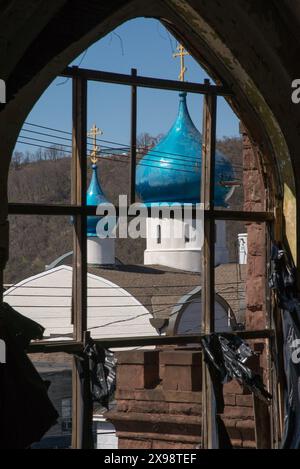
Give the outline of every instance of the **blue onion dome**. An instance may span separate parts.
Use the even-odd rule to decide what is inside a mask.
[[[186,100],[186,93],[182,92],[180,96],[179,110],[175,123],[164,138],[144,156],[137,167],[136,180],[136,190],[138,195],[145,204],[160,203],[199,203],[200,196],[202,150],[202,136],[193,123],[188,110]],[[227,207],[226,198],[232,193],[231,189],[222,184],[222,181],[233,181],[234,173],[230,162],[220,153],[216,151],[215,196],[214,205],[220,207]]]
[[[104,203],[104,204],[109,203],[106,197],[103,192],[99,182],[97,171],[97,165],[93,163],[92,168],[92,176],[91,180],[90,185],[87,192],[87,206],[97,206]],[[101,217],[97,216],[89,216],[87,219],[87,237],[97,237],[97,225]]]

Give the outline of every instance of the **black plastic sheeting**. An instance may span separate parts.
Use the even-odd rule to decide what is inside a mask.
[[[89,367],[91,383],[91,391],[93,402],[99,404],[109,410],[109,403],[115,391],[116,385],[116,366],[117,362],[114,354],[110,351],[102,348],[91,340],[85,348],[84,352],[89,360]]]
[[[271,258],[271,274],[269,283],[271,288],[277,292],[277,297],[279,302],[279,306],[282,310],[282,319],[284,347],[284,363],[286,379],[284,431],[282,442],[282,449],[300,449],[300,302],[296,290],[296,271],[286,252],[278,245],[274,245],[272,249]]]
[[[223,385],[235,379],[241,384],[246,387],[259,398],[265,402],[269,403],[272,397],[265,388],[260,376],[252,371],[247,365],[247,360],[255,354],[248,345],[240,338],[233,334],[212,334],[203,337],[201,340],[205,358],[213,385],[212,405],[215,418],[215,423],[213,426],[213,433],[212,444],[214,449],[231,449],[231,443],[226,429],[220,416],[224,411]]]
[[[49,384],[44,382],[27,356],[25,351],[32,339],[42,339],[44,330],[40,325],[18,313],[7,304],[3,303],[0,306],[0,322],[1,338],[6,344],[6,364],[0,364],[0,449],[28,449],[32,443],[38,442],[51,427],[56,423],[58,415],[49,398],[47,392]]]
[[[76,368],[80,378],[80,394],[82,414],[81,417],[83,424],[81,430],[81,447],[87,449],[91,449],[94,447],[93,434],[93,415],[94,403],[109,410],[109,403],[113,396],[115,391],[116,375],[116,360],[113,353],[100,347],[91,338],[82,353],[75,355]]]

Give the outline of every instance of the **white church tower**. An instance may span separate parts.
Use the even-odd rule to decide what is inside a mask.
[[[186,93],[180,92],[179,112],[174,124],[165,137],[152,149],[148,152],[140,162],[137,168],[136,186],[138,195],[145,204],[152,209],[152,217],[147,219],[147,236],[144,263],[148,265],[161,265],[188,271],[201,271],[201,260],[203,227],[200,220],[196,231],[196,221],[189,217],[181,220],[159,213],[159,209],[171,208],[173,204],[180,204],[186,208],[194,206],[200,202],[202,136],[193,123],[187,107]],[[232,191],[220,184],[221,179],[233,180],[234,176],[232,166],[224,156],[216,152],[215,196],[214,203],[216,207],[226,207],[228,194]],[[226,235],[226,222],[221,220],[216,223],[215,265],[228,263],[228,253]],[[180,76],[184,76],[183,68]]]
[[[110,265],[115,264],[115,239],[110,237],[104,238],[99,238],[97,231],[97,225],[100,219],[100,216],[89,216],[87,220],[87,260],[89,265],[99,266],[104,265]],[[94,137],[94,149],[91,156],[92,166],[92,178],[87,193],[87,206],[97,206],[101,204],[108,204],[108,201],[102,190],[98,177],[98,171],[97,164],[99,149],[97,145],[96,137],[102,133],[95,125],[89,135]]]

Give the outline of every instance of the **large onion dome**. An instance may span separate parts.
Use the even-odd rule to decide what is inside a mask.
[[[166,136],[144,156],[137,167],[136,182],[136,192],[145,204],[165,203],[199,203],[200,199],[202,136],[193,123],[188,110],[186,100],[186,93],[181,92],[180,95],[179,111],[175,122]],[[226,201],[232,189],[222,185],[222,181],[230,181],[234,179],[234,173],[231,164],[221,153],[216,152],[215,192],[214,204],[218,207],[223,207],[227,205]]]

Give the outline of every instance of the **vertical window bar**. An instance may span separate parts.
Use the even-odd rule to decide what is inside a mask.
[[[9,224],[8,220],[2,224],[0,226],[1,243],[0,250],[0,303],[3,303],[4,283],[4,271],[6,264],[8,260],[9,240]],[[7,211],[5,215],[7,216]]]
[[[135,195],[136,189],[136,167],[137,145],[137,86],[133,85],[131,88],[131,139],[130,162],[130,193],[129,191],[130,197],[130,204],[134,204],[136,199]],[[133,77],[137,76],[137,70],[133,68],[131,71],[132,78]]]
[[[73,79],[73,131],[72,154],[72,203],[80,206],[83,210],[86,206],[87,176],[87,80],[75,75]],[[83,343],[84,339],[84,335],[87,328],[87,222],[84,210],[74,218],[74,247],[73,270],[72,313],[73,319],[75,340]],[[81,386],[80,379],[74,359],[73,368],[73,376],[72,443],[73,449],[83,449],[85,434],[82,421],[83,413],[82,399],[80,390]]]
[[[215,241],[215,221],[213,216],[214,204],[214,191],[216,132],[216,114],[217,100],[216,96],[210,95],[204,96],[203,123],[202,169],[201,197],[201,201],[206,212],[204,219],[204,234],[202,276],[202,333],[209,334],[214,332],[215,315],[214,306],[215,301],[214,298],[214,267],[215,261],[214,257]],[[214,427],[212,401],[213,401],[213,390],[208,368],[203,357],[202,366],[203,379],[202,390],[202,447],[208,449],[213,449],[213,431]],[[206,80],[206,84],[209,84],[209,80]]]

